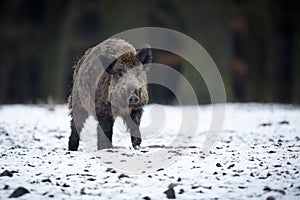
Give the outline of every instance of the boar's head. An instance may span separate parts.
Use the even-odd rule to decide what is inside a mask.
[[[152,53],[150,47],[139,50],[136,52],[128,52],[116,58],[112,56],[106,55],[101,58],[102,62],[106,60],[106,63],[109,62],[105,70],[109,75],[110,79],[109,90],[108,95],[110,95],[109,99],[112,107],[116,107],[120,110],[128,109],[136,109],[140,108],[145,105],[148,101],[147,81],[146,72],[148,69],[147,63],[148,64],[152,62]]]

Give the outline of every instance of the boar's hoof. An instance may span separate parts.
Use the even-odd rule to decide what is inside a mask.
[[[137,150],[140,149],[140,145],[142,140],[141,139],[141,138],[136,137],[132,137],[131,140],[132,140],[132,144],[133,148]]]
[[[69,151],[76,151],[78,150],[79,142],[79,137],[77,133],[71,133],[73,134],[69,137],[69,141],[68,146]]]

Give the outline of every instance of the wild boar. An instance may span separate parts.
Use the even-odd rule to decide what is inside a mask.
[[[93,116],[98,122],[97,133],[98,139],[97,143],[98,149],[112,148],[113,123],[118,116],[122,117],[130,132],[132,145],[135,149],[139,148],[142,141],[139,128],[144,106],[148,101],[147,80],[146,71],[149,65],[152,61],[152,52],[150,46],[137,50],[129,43],[124,40],[115,38],[109,39],[87,50],[82,58],[75,64],[74,69],[72,94],[69,97],[69,107],[71,110],[71,133],[68,146],[69,150],[76,151],[79,145],[80,133],[88,116]]]

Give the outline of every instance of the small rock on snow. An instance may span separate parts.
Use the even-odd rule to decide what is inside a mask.
[[[128,178],[129,176],[124,174],[120,174],[118,178],[120,179],[123,178]]]
[[[223,166],[219,163],[217,163],[216,165],[217,167],[221,167]]]
[[[184,193],[184,189],[180,189],[179,192],[179,194],[183,194]]]
[[[236,165],[234,164],[232,164],[228,166],[228,169],[230,169]]]
[[[266,200],[274,200],[276,199],[272,196],[269,196],[269,198],[268,196]]]
[[[283,120],[285,121],[280,121],[279,124],[282,125],[288,125],[289,123],[290,122]]]
[[[47,182],[51,183],[51,181],[48,177],[48,179],[44,179],[40,182]]]
[[[9,197],[10,198],[14,198],[19,197],[27,193],[29,193],[29,192],[26,188],[22,187],[18,187]]]
[[[7,176],[12,177],[14,172],[15,171],[11,171],[5,170],[0,174],[0,176]]]
[[[164,192],[166,195],[168,199],[175,199],[176,197],[175,196],[175,192],[173,188],[170,188]]]

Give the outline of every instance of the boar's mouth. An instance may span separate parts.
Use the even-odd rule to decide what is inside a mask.
[[[134,105],[128,105],[129,108],[134,109],[138,109],[143,107],[145,105],[141,103]]]
[[[124,98],[120,101],[116,102],[117,101],[112,102],[112,100],[110,103],[112,107],[116,110],[136,109],[142,108],[144,105],[145,107],[145,105],[144,101],[138,102],[140,103],[130,104],[126,99],[128,98]]]
[[[138,110],[142,108],[143,108],[144,104],[139,104],[137,105],[128,105],[124,107],[118,106],[113,105],[111,106],[112,112],[114,115],[123,116],[129,115],[133,110]]]

